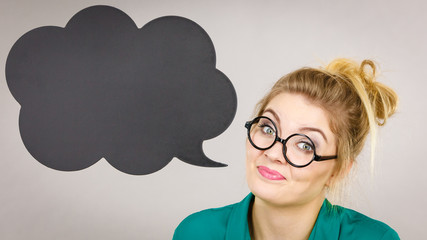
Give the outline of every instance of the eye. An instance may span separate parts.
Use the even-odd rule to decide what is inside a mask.
[[[297,143],[298,148],[304,151],[311,151],[309,152],[313,151],[313,147],[310,143],[304,142],[301,142]]]
[[[275,132],[273,128],[268,125],[264,124],[259,126],[264,134],[271,135],[275,135]]]

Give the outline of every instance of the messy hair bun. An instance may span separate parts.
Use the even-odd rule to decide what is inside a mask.
[[[381,83],[376,81],[376,67],[373,61],[369,60],[365,60],[359,65],[355,62],[348,59],[336,59],[326,66],[325,70],[334,75],[344,77],[351,81],[355,89],[359,94],[361,99],[364,104],[367,111],[372,111],[375,120],[378,125],[381,126],[385,124],[388,117],[394,114],[397,106],[398,98],[396,93],[389,87]]]

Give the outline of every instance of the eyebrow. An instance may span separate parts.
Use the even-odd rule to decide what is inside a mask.
[[[277,115],[275,111],[269,108],[265,109],[263,113],[269,112],[270,113],[278,120],[279,126],[282,125],[280,123],[280,119],[278,115]]]
[[[310,127],[305,127],[298,129],[301,131],[312,131],[320,133],[326,142],[327,144],[328,142],[328,141],[325,134],[324,133],[321,129]]]
[[[311,127],[303,127],[298,129],[300,130],[298,131],[307,131],[316,132],[320,133],[322,137],[323,137],[327,144],[328,142],[327,138],[326,136],[322,130],[317,128]],[[268,112],[271,113],[278,121],[280,127],[281,123],[280,125],[280,119],[276,112],[273,110],[269,108],[268,107],[265,111],[264,109],[264,113]]]

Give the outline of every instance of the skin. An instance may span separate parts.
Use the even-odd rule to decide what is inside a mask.
[[[278,142],[271,148],[267,150],[257,150],[247,140],[246,145],[246,173],[248,185],[251,191],[255,196],[249,223],[253,239],[308,239],[317,217],[318,213],[325,198],[325,188],[333,181],[335,160],[331,160],[319,162],[314,161],[305,168],[296,168],[287,163],[282,152],[283,145]],[[284,139],[294,133],[303,133],[310,137],[316,145],[316,154],[321,155],[336,155],[336,139],[330,128],[328,115],[322,108],[312,103],[304,96],[299,94],[281,93],[270,101],[263,115],[269,117],[275,122],[278,129],[278,136]],[[267,167],[278,172],[286,178],[282,180],[271,180],[262,176],[258,170],[259,165]]]

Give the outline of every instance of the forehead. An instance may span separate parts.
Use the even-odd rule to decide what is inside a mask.
[[[300,94],[286,93],[281,93],[272,99],[266,107],[264,114],[274,119],[280,127],[284,127],[288,129],[298,130],[300,128],[310,127],[313,128],[319,128],[326,133],[324,134],[333,135],[329,125],[329,117],[326,111],[318,105],[314,104],[306,97]],[[278,117],[274,116],[275,113]]]

